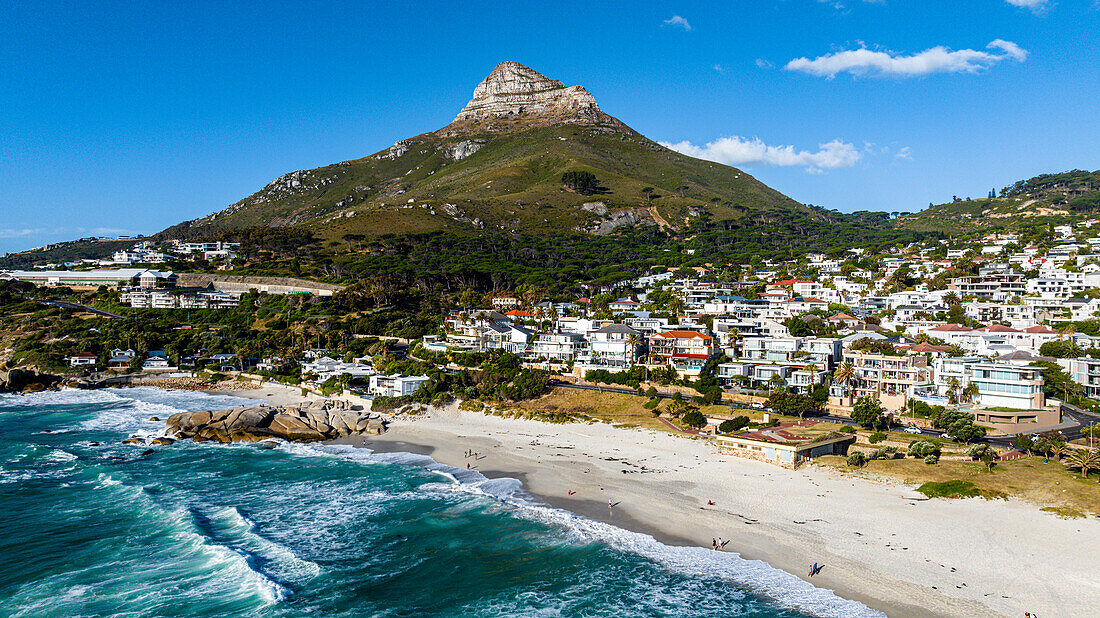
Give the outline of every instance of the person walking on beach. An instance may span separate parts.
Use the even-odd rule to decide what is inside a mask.
[[[717,540],[714,538],[712,538],[712,550],[717,550]]]

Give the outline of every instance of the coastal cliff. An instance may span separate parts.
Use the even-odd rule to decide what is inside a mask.
[[[284,406],[249,406],[217,411],[183,412],[171,415],[166,421],[166,433],[176,438],[189,438],[197,441],[234,442],[255,442],[273,438],[299,442],[311,442],[333,439],[350,435],[369,433],[379,434],[385,431],[385,421],[361,407],[341,401],[323,401]]]

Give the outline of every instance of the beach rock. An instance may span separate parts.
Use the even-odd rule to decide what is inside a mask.
[[[154,422],[158,422],[162,420],[160,418],[156,416],[153,416],[149,418],[149,421]]]
[[[122,441],[123,444],[143,445],[146,443],[143,439],[135,437],[131,437],[123,440]]]
[[[37,392],[58,386],[63,379],[59,376],[40,372],[36,369],[13,368],[5,372],[0,371],[0,392],[23,393]]]
[[[382,433],[386,425],[379,419],[370,419],[370,412],[344,401],[314,401],[285,406],[272,406],[260,405],[217,411],[183,412],[171,415],[166,420],[166,433],[178,439],[189,438],[198,441],[233,442],[261,442],[275,438],[305,442],[324,440],[362,433]]]
[[[145,457],[154,453],[155,453],[155,449],[148,449],[140,454],[143,457]]]
[[[176,441],[172,438],[164,437],[158,437],[153,439],[150,443],[156,445],[171,445]]]

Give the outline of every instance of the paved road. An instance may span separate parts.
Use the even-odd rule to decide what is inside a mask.
[[[41,304],[62,308],[82,311],[105,317],[118,318],[124,318],[118,315],[81,304],[62,301],[39,299],[32,299]]]

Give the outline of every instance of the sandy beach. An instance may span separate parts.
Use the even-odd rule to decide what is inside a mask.
[[[709,443],[645,430],[621,429],[603,424],[548,424],[536,421],[507,419],[453,410],[434,410],[428,419],[394,422],[386,435],[346,440],[376,450],[417,452],[462,469],[469,463],[488,476],[509,476],[522,480],[529,490],[550,504],[584,516],[652,535],[666,544],[710,546],[712,537],[732,540],[725,548],[805,578],[807,566],[815,561],[826,566],[811,582],[894,616],[1023,616],[1025,610],[1041,616],[1092,616],[1100,603],[1100,590],[1089,574],[1093,551],[1100,541],[1100,523],[1093,519],[1064,520],[1021,501],[929,500],[904,485],[864,479],[812,465],[793,472],[762,463],[718,455]],[[476,459],[464,456],[467,449],[480,453]],[[608,499],[617,504],[609,512]]]
[[[814,562],[826,565],[811,583],[894,616],[1050,616],[1093,616],[1100,605],[1100,588],[1091,577],[1094,548],[1100,545],[1100,522],[1095,519],[1062,519],[1021,500],[996,501],[928,499],[903,483],[811,465],[792,472],[764,463],[719,455],[709,442],[641,429],[626,429],[600,423],[553,424],[459,411],[453,406],[418,419],[394,421],[385,435],[348,438],[337,441],[382,452],[402,451],[428,455],[439,462],[464,469],[468,464],[486,476],[519,478],[530,492],[554,507],[655,537],[665,544],[709,547],[715,536],[730,540],[725,549],[807,579],[807,567]],[[267,384],[259,389],[219,392],[279,405],[305,401],[299,390]]]

